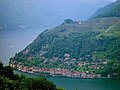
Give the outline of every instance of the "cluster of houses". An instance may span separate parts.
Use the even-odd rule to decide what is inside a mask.
[[[16,66],[14,65],[11,66],[18,68],[17,69],[22,72],[31,73],[44,76],[51,76],[64,77],[79,78],[101,78],[101,75],[99,74],[95,75],[97,74],[91,73],[89,71],[83,72],[71,70],[69,70],[62,68],[63,69],[59,68],[49,68],[51,69],[45,68],[39,68],[34,66],[30,67],[26,66],[23,66],[23,63],[18,63]]]
[[[34,66],[30,67],[26,66],[22,63],[21,62],[17,62],[17,64],[11,63],[11,67],[16,68],[20,71],[30,73],[41,75],[46,76],[62,76],[66,77],[81,78],[101,78],[101,75],[100,74],[96,74],[87,70],[82,71],[80,70],[76,70],[72,67],[88,68],[86,69],[96,70],[103,69],[105,65],[107,65],[108,62],[105,60],[100,59],[98,60],[94,59],[94,58],[92,59],[93,61],[88,62],[90,58],[91,59],[90,55],[87,55],[86,58],[85,56],[83,61],[81,57],[81,60],[76,60],[78,59],[71,58],[69,54],[65,54],[64,57],[64,59],[55,58],[50,60],[46,60],[45,58],[45,61],[41,64],[44,64],[49,61],[49,62],[53,63],[57,63],[55,62],[60,61],[60,64],[64,65],[66,67],[55,67],[51,68],[47,67],[38,67]],[[28,53],[28,50],[27,50],[23,53]]]
[[[109,62],[105,59],[101,59],[93,57],[89,56],[91,55],[86,55],[86,56],[79,59],[80,60],[73,58],[71,58],[69,54],[65,54],[64,57],[64,59],[54,58],[56,59],[47,60],[51,62],[51,63],[55,63],[56,61],[56,64],[58,60],[60,63],[61,64],[65,67],[70,68],[68,69],[73,69],[73,67],[79,67],[86,68],[94,70],[104,69],[104,68],[108,63]]]

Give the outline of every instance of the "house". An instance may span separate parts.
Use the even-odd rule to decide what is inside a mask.
[[[63,55],[68,58],[71,56],[68,54]]]
[[[83,65],[82,63],[78,63],[78,64],[81,68]]]
[[[28,54],[29,50],[27,48],[23,53],[23,55]]]
[[[28,71],[28,67],[26,66],[25,65],[21,71],[23,72],[27,72]]]

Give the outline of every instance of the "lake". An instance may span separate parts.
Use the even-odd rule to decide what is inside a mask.
[[[48,28],[52,28],[52,26],[40,28],[38,25],[38,27],[32,28],[28,28],[17,30],[18,29],[14,30],[0,30],[0,61],[1,61],[5,64],[3,65],[8,65],[9,63],[9,59],[14,56],[14,55],[22,50],[28,45],[34,41],[34,40],[40,33]]]
[[[58,77],[46,77],[46,78],[54,83],[59,87],[62,87],[66,89],[67,90],[77,90],[75,89],[80,90],[120,90],[120,80],[110,79],[78,79],[72,78]],[[25,73],[17,71],[15,71],[15,73],[20,74],[22,74],[29,77],[40,77],[38,76],[33,74]]]

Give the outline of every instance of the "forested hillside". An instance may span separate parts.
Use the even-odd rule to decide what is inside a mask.
[[[119,17],[120,15],[120,0],[117,0],[117,1],[106,6],[97,10],[93,15],[91,18],[98,17]]]
[[[63,73],[62,71],[67,70],[69,70],[70,75],[74,77],[74,71],[79,77],[79,73],[82,77],[83,72],[88,75],[88,74],[92,75],[89,77],[99,77],[96,75],[101,74],[98,76],[105,77],[112,77],[119,78],[120,76],[120,30],[119,25],[120,27],[120,21],[119,12],[120,8],[119,1],[117,1],[113,8],[109,10],[110,11],[102,14],[99,14],[95,17],[86,21],[73,21],[70,19],[65,20],[62,24],[52,29],[47,30],[41,33],[35,40],[22,51],[16,54],[15,57],[11,58],[10,63],[13,66],[18,69],[23,70],[26,65],[28,69],[32,67],[32,66],[36,66],[38,68],[44,69],[43,71],[47,69],[48,69],[47,73],[48,72],[51,73],[51,71],[56,71],[57,74],[62,74],[58,72],[59,68],[63,74],[68,75],[67,73]],[[56,69],[54,70],[49,70],[50,69]]]

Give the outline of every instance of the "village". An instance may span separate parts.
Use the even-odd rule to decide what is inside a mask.
[[[47,76],[60,77],[64,77],[79,78],[101,78],[101,75],[99,74],[89,73],[89,71],[84,72],[74,71],[67,70],[63,68],[63,69],[58,68],[54,69],[43,68],[39,68],[34,66],[33,67],[21,66],[20,62],[17,66],[18,70],[22,72],[30,73],[39,75],[43,76]]]
[[[34,66],[29,67],[24,65],[23,63],[19,62],[16,64],[11,64],[13,63],[9,64],[14,68],[22,72],[30,73],[39,75],[44,76],[51,76],[56,77],[54,76],[60,77],[64,77],[79,78],[102,78],[101,75],[101,74],[90,71],[91,70],[99,70],[103,68],[104,68],[105,64],[106,66],[108,62],[106,60],[98,59],[92,59],[94,61],[88,61],[90,62],[86,61],[92,58],[89,56],[91,55],[85,55],[87,56],[83,58],[87,60],[83,60],[85,61],[81,60],[77,60],[73,58],[71,59],[69,54],[65,54],[64,57],[65,57],[64,59],[60,59],[56,58],[48,60],[44,60],[44,62],[40,64],[44,64],[49,61],[49,64],[45,67],[39,67],[32,65]],[[63,67],[59,67],[59,65],[58,66],[58,67],[53,66],[53,68],[49,68],[49,65],[53,65],[51,64],[55,65],[53,64],[57,62],[55,61],[62,61],[59,64],[65,66]]]

